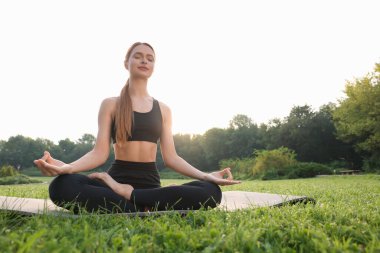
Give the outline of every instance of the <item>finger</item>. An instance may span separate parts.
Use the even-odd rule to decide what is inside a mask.
[[[44,170],[41,170],[42,174],[46,176],[55,176],[53,174],[48,171]]]
[[[242,181],[234,180],[224,180],[221,185],[229,185],[240,184],[241,182]]]
[[[46,161],[48,158],[50,154],[48,153],[50,152],[45,151],[44,154],[40,159],[44,161]]]
[[[34,163],[40,170],[44,168],[43,167],[40,161],[40,159],[36,160],[35,159]]]
[[[88,175],[88,176],[93,179],[98,179],[102,180],[103,178],[103,173],[97,172],[95,172]]]
[[[88,177],[94,179],[95,177],[96,179],[98,175],[97,174],[99,173],[96,172],[94,173],[90,173],[92,174],[87,175]]]
[[[46,160],[44,161],[48,161],[46,162],[50,163],[54,160],[51,155],[50,152],[46,151],[44,153],[46,156]]]
[[[37,167],[41,172],[44,176],[52,176],[50,172],[48,171],[50,170],[45,169],[41,161],[39,160],[35,160],[34,163],[35,163]]]
[[[58,175],[60,170],[56,166],[52,165],[41,159],[39,159],[40,169],[41,169],[47,173],[51,176],[55,176]]]
[[[224,171],[227,175],[227,180],[233,180],[233,178],[232,174],[230,170],[230,168],[225,168]]]

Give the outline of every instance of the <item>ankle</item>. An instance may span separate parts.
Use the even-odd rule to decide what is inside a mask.
[[[128,190],[127,195],[127,199],[130,200],[133,198],[133,193],[134,189],[131,185],[131,190]]]

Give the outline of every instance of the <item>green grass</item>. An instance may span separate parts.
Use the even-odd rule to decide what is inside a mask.
[[[286,206],[279,208],[261,208],[235,212],[226,212],[217,210],[193,212],[184,217],[175,214],[158,217],[132,218],[117,216],[102,216],[98,215],[82,216],[76,219],[45,216],[23,217],[4,212],[0,213],[0,252],[380,252],[380,175],[360,175],[358,176],[331,176],[308,179],[269,181],[247,181],[239,185],[223,187],[223,191],[232,190],[240,190],[299,195],[304,195],[316,199],[317,204]],[[43,198],[47,197],[47,183],[30,185],[0,186],[0,195]],[[186,182],[182,180],[163,180],[163,185]]]

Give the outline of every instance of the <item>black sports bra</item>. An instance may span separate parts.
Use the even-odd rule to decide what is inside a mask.
[[[161,135],[162,129],[162,117],[161,112],[158,101],[153,98],[153,106],[150,112],[144,113],[137,112],[133,111],[133,116],[134,118],[132,126],[132,136],[128,136],[128,141],[146,141],[154,143],[157,143]],[[113,119],[111,129],[111,136],[113,143],[116,143],[116,132],[115,119]]]

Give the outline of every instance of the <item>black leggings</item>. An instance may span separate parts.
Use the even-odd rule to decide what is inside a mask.
[[[77,214],[82,207],[91,212],[134,212],[150,210],[152,211],[173,210],[196,210],[202,208],[214,207],[221,202],[222,193],[218,185],[210,182],[202,181],[193,181],[182,185],[174,186],[161,187],[158,173],[155,163],[141,163],[116,160],[115,162],[107,172],[119,183],[130,184],[134,187],[130,201],[119,195],[102,182],[88,177],[81,174],[67,174],[56,177],[51,183],[49,187],[49,192],[51,200],[60,207],[71,209]]]

